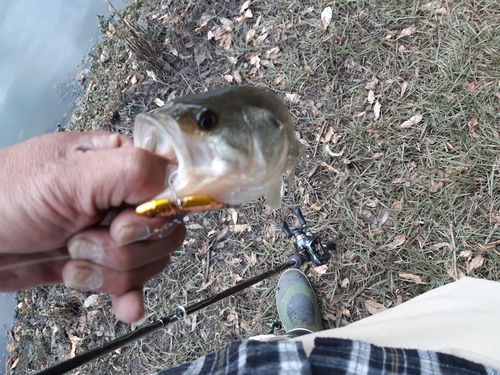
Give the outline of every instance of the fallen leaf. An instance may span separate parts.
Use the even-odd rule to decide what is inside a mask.
[[[440,243],[438,243],[431,246],[431,250],[436,250],[440,249],[444,247],[448,247],[450,249],[452,248],[451,244],[444,242]]]
[[[243,22],[253,17],[252,11],[249,9],[247,9],[242,16],[241,16],[235,19],[239,23]]]
[[[206,289],[216,281],[216,278],[210,278],[209,281],[203,283],[197,291],[198,292],[200,292]]]
[[[492,212],[491,215],[491,223],[494,224],[500,223],[500,212]]]
[[[416,284],[426,284],[421,280],[420,276],[408,273],[401,273],[398,275],[402,278],[413,281]]]
[[[365,205],[371,208],[373,208],[377,207],[378,203],[378,200],[376,199],[374,200],[367,200],[365,203]]]
[[[323,29],[321,30],[326,30],[330,23],[332,18],[332,8],[329,6],[322,11],[321,16],[320,23],[320,27]]]
[[[406,240],[406,238],[405,234],[401,234],[396,236],[395,237],[393,241],[393,242],[388,245],[390,249],[394,249],[404,244]]]
[[[287,101],[290,101],[291,103],[296,104],[300,102],[301,97],[299,94],[295,93],[285,93],[285,98],[283,98]]]
[[[429,10],[438,8],[442,6],[442,1],[436,0],[435,1],[431,1],[425,4],[420,7],[421,10]]]
[[[468,260],[466,261],[470,261],[470,260],[472,256],[472,252],[469,250],[464,250],[459,253],[459,258],[462,258]]]
[[[461,270],[457,268],[457,274],[455,277],[455,270],[451,261],[448,261],[444,263],[445,268],[448,275],[455,280],[458,280],[464,277],[465,277],[465,275],[462,270]]]
[[[251,228],[249,224],[239,224],[231,226],[230,231],[234,233],[240,233],[246,231],[251,231]]]
[[[374,315],[383,311],[387,310],[387,308],[383,305],[373,300],[368,300],[368,299],[364,301],[364,305],[365,307],[371,315]]]
[[[467,274],[470,274],[473,270],[478,268],[482,266],[484,262],[484,258],[481,254],[477,254],[469,263],[468,261],[466,269]]]
[[[229,50],[231,46],[232,40],[230,35],[228,34],[224,34],[221,39],[219,45],[225,49],[225,50]]]
[[[323,265],[312,268],[312,271],[318,275],[322,275],[326,273],[328,268],[327,264]]]
[[[99,294],[93,294],[86,298],[83,304],[85,308],[88,308],[94,305],[97,301],[99,297]]]
[[[325,150],[330,156],[335,157],[339,157],[343,155],[343,151],[336,153],[333,152],[330,148],[328,144],[324,146]]]
[[[251,3],[251,0],[246,0],[248,1],[245,1],[242,5],[240,9],[240,13],[244,13],[249,7]]]
[[[285,76],[281,74],[282,75],[278,75],[273,81],[272,84],[274,85],[278,85],[282,82],[285,77]]]
[[[472,118],[469,122],[468,124],[469,132],[472,136],[478,136],[478,134],[476,132],[476,128],[478,124],[478,119],[476,118]]]
[[[231,75],[227,74],[228,75],[224,75],[223,77],[228,83],[232,83],[234,79],[235,78]]]
[[[487,243],[480,245],[481,248],[486,250],[489,249],[496,247],[499,243],[500,245],[500,240],[498,240],[493,242]]]
[[[231,270],[230,269],[231,276],[235,282],[239,282],[240,281],[244,279],[239,275]]]
[[[454,148],[448,141],[444,141],[444,145],[447,152],[448,150],[448,152],[454,149]]]
[[[414,26],[413,26],[406,28],[402,29],[397,39],[399,39],[403,37],[412,35],[416,30],[416,27]]]
[[[251,267],[255,266],[257,263],[257,257],[255,253],[253,253],[250,255],[250,259],[249,263]]]
[[[381,106],[381,105],[378,100],[377,100],[374,106],[374,110],[375,120],[378,120],[380,116]]]
[[[68,332],[68,336],[71,342],[71,346],[70,344],[71,350],[69,356],[69,358],[74,358],[76,355],[76,351],[79,347],[81,343],[82,339]]]
[[[345,306],[341,305],[340,307],[342,315],[349,317],[351,316],[350,312]]]
[[[264,53],[264,58],[267,59],[272,59],[270,60],[276,59],[278,58],[280,49],[279,47],[276,47],[269,50]]]
[[[375,94],[373,90],[369,90],[367,99],[370,104],[373,104],[375,101]]]
[[[408,83],[409,82],[405,81],[401,84],[401,91],[400,96],[403,97],[407,89]]]
[[[320,165],[324,166],[325,167],[331,172],[337,174],[341,174],[341,171],[335,168],[323,161],[319,163],[321,164]]]
[[[342,288],[347,288],[350,282],[349,278],[345,278],[342,280],[341,287]]]
[[[417,124],[422,120],[423,116],[421,115],[415,115],[410,118],[410,119],[403,122],[400,126],[400,127],[405,129],[408,128],[409,128]]]
[[[445,184],[441,181],[431,180],[430,183],[429,192],[434,193],[438,192],[444,185]]]
[[[245,38],[246,42],[248,42],[256,38],[256,30],[252,28],[253,29],[249,29],[247,33]]]
[[[163,107],[165,104],[166,103],[162,100],[158,98],[155,98],[154,100],[155,104],[159,107]]]
[[[383,156],[383,154],[381,153],[376,153],[372,155],[371,159],[374,160],[380,160]]]

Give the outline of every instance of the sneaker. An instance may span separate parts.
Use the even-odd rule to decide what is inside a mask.
[[[276,298],[278,313],[287,336],[294,337],[323,330],[320,310],[315,293],[307,278],[302,272],[297,269],[287,269],[281,276],[278,283]]]

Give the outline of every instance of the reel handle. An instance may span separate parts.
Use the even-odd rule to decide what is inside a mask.
[[[290,229],[286,221],[282,220],[280,223],[280,226],[283,231],[287,237],[287,238],[291,238],[292,236],[291,230]]]
[[[295,207],[293,210],[293,211],[295,215],[298,219],[301,226],[305,226],[307,225],[305,220],[299,207]]]

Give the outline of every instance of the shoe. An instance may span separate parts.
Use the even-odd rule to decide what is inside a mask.
[[[287,336],[294,337],[323,330],[320,310],[315,293],[307,278],[302,272],[297,269],[287,269],[281,276],[278,283],[276,298],[278,313]]]

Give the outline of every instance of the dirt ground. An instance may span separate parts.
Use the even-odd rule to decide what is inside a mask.
[[[90,57],[91,68],[79,77],[82,93],[68,131],[111,130],[131,136],[136,114],[156,108],[176,97],[226,85],[271,86],[284,100],[294,117],[298,139],[307,148],[296,170],[295,188],[278,211],[269,210],[262,198],[233,210],[189,215],[187,241],[173,258],[171,266],[145,286],[148,324],[168,314],[177,306],[195,302],[284,262],[294,249],[278,227],[283,217],[293,223],[292,208],[299,205],[315,233],[337,241],[337,249],[327,266],[302,268],[313,284],[321,304],[325,328],[342,326],[397,305],[422,293],[466,275],[494,280],[500,280],[500,132],[500,3],[496,0],[438,1],[360,1],[237,0],[171,1],[133,0],[121,17],[100,20],[104,35]],[[74,374],[147,373],[192,360],[231,341],[267,332],[277,312],[274,301],[276,276],[193,315],[187,319],[78,369]],[[62,287],[41,287],[19,293],[17,321],[12,331],[10,374],[29,374],[97,346],[135,329],[114,319],[108,296],[81,292]]]

